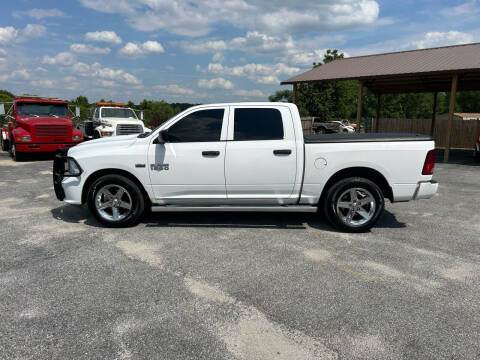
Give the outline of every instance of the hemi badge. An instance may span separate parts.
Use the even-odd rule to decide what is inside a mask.
[[[147,166],[144,164],[135,164],[135,167],[138,168],[144,168]]]

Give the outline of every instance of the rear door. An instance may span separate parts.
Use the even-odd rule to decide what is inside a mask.
[[[292,117],[288,107],[248,106],[231,106],[225,164],[225,173],[228,201],[232,203],[263,204],[288,204],[296,201],[293,192],[297,171],[297,156],[295,136]]]
[[[220,203],[226,199],[225,177],[224,168],[227,126],[228,120],[228,107],[215,107],[206,109],[193,110],[175,122],[167,129],[170,140],[164,144],[155,143],[153,139],[149,148],[148,163],[152,188],[158,203],[173,204],[215,204]]]

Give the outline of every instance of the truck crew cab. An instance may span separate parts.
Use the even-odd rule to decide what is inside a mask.
[[[191,211],[249,211],[316,212],[320,210],[333,225],[344,231],[358,232],[367,230],[376,223],[383,211],[385,197],[393,202],[430,198],[437,192],[438,185],[432,178],[434,163],[434,141],[430,136],[406,134],[341,134],[303,135],[299,113],[295,104],[279,103],[232,103],[195,106],[177,115],[149,133],[127,136],[94,140],[56,154],[53,167],[55,192],[58,198],[70,204],[80,205],[86,203],[97,219],[105,225],[117,227],[136,224],[147,205],[154,212]]]
[[[150,131],[144,124],[142,119],[138,119],[134,110],[121,103],[98,102],[95,108],[90,109],[89,120],[79,124],[79,129],[85,138],[97,138],[117,136],[122,135],[141,134]],[[142,117],[143,119],[143,113],[141,113]]]
[[[73,128],[71,112],[66,101],[51,98],[33,97],[21,96],[23,97],[15,97],[6,115],[8,122],[2,129],[1,146],[3,151],[9,151],[14,161],[21,160],[25,153],[54,152],[58,149],[71,147],[83,141],[83,137],[80,131]],[[6,114],[2,105],[2,115]]]

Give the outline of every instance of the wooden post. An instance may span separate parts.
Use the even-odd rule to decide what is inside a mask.
[[[377,133],[378,133],[379,127],[380,116],[381,110],[381,93],[378,93],[377,96],[377,101],[376,114],[375,127],[374,132]]]
[[[360,125],[362,114],[363,93],[363,82],[360,80],[359,79],[358,90],[357,110],[357,116],[356,123],[357,125],[356,132],[360,132]]]
[[[431,125],[430,134],[432,136],[434,136],[434,132],[436,123],[436,121],[437,103],[438,93],[436,90],[434,93],[434,98],[433,109]]]
[[[444,154],[444,163],[447,163],[449,159],[450,141],[451,137],[451,133],[453,121],[455,104],[456,100],[456,93],[458,81],[458,74],[454,74],[452,78],[450,98],[449,111],[448,121],[446,131],[446,135],[445,133],[446,138]]]
[[[296,104],[297,96],[297,84],[295,84],[297,83],[293,84],[293,103]]]

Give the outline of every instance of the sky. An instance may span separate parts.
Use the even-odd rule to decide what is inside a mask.
[[[326,49],[337,49],[350,56],[468,43],[480,41],[480,0],[424,0],[296,0],[84,0],[18,0],[0,2],[0,88],[18,94],[26,93],[70,99],[84,94],[92,102],[100,99],[139,102],[143,99],[196,103],[240,101],[266,101],[275,91],[291,87],[279,85],[281,81],[311,68],[313,62],[321,62]]]

